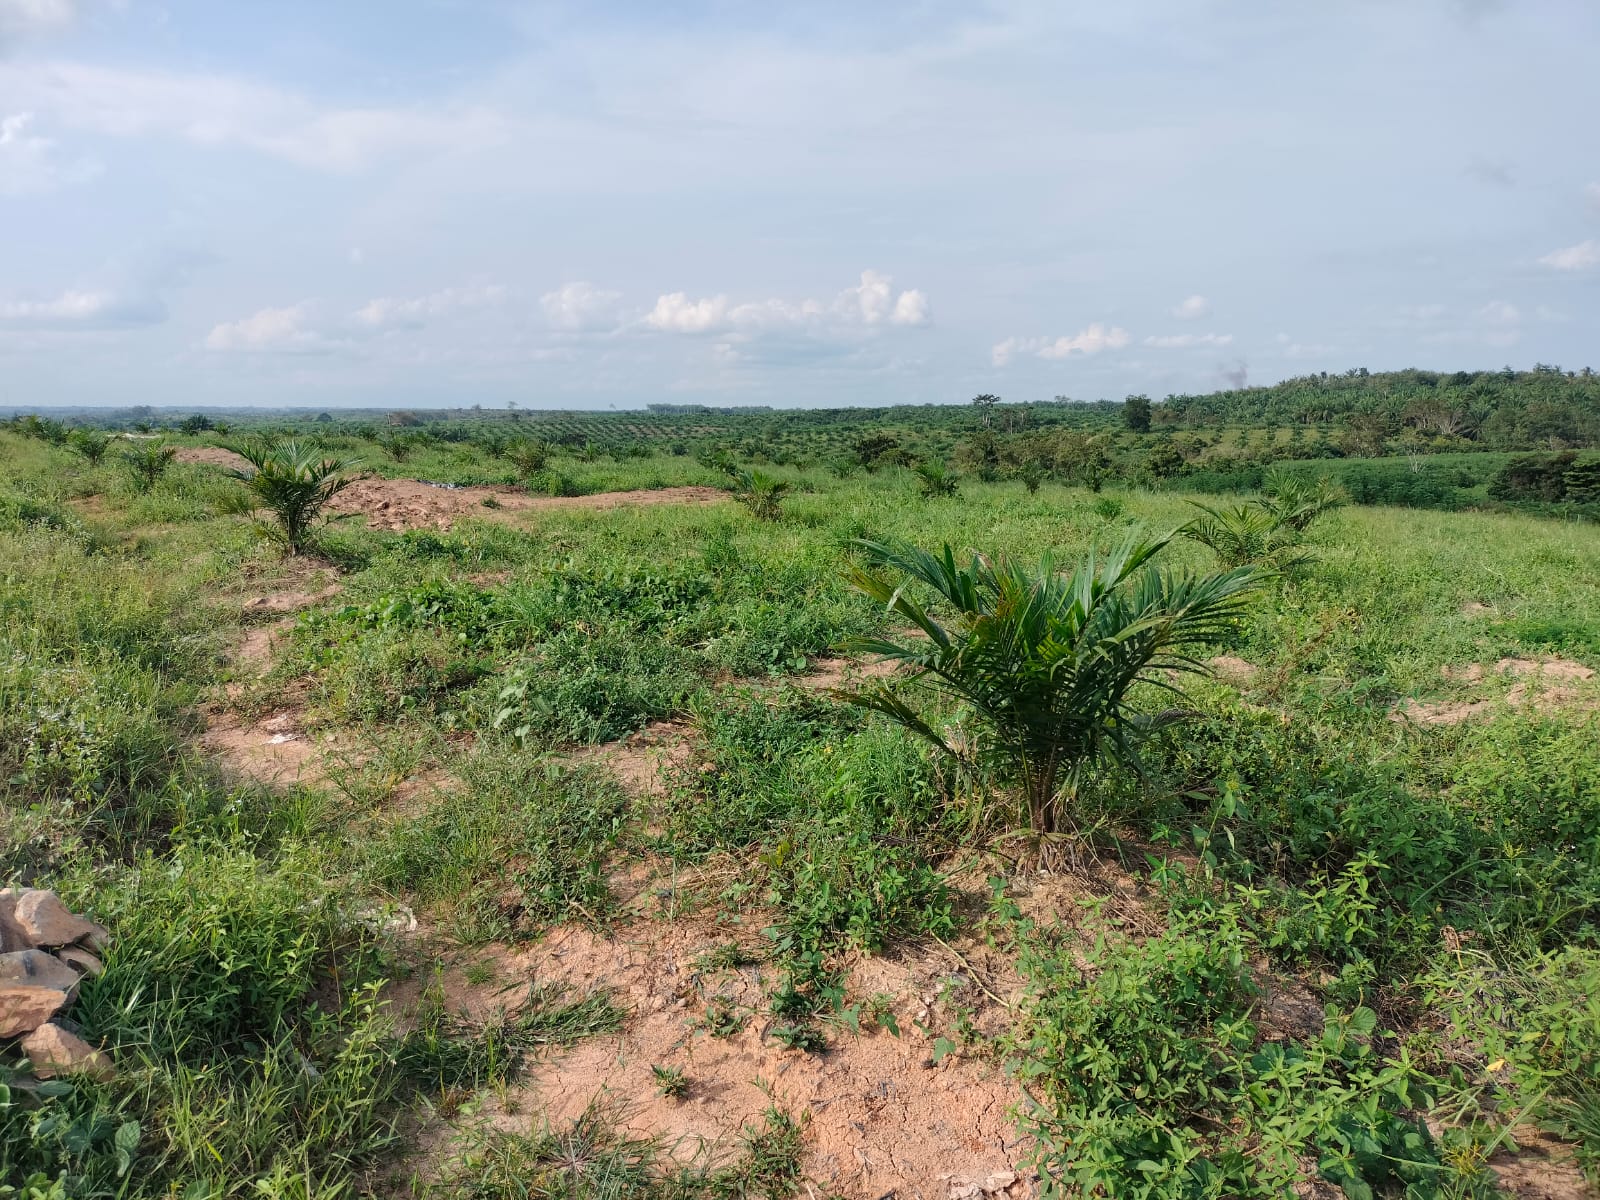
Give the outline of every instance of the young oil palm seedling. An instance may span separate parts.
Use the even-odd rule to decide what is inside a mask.
[[[550,454],[550,448],[544,441],[532,438],[522,438],[508,444],[503,451],[504,455],[525,482],[529,481],[546,467]]]
[[[739,470],[735,476],[734,496],[757,520],[776,521],[781,518],[781,501],[790,489],[789,483],[758,470]]]
[[[853,585],[926,635],[913,640],[863,639],[855,647],[910,668],[914,679],[969,705],[976,721],[976,755],[1020,789],[1032,832],[1046,836],[1062,831],[1079,781],[1086,769],[1104,762],[1131,764],[1141,739],[1190,715],[1182,710],[1145,711],[1129,694],[1139,682],[1176,692],[1170,673],[1205,671],[1192,652],[1229,630],[1259,578],[1254,568],[1240,568],[1199,576],[1158,571],[1148,565],[1171,537],[1150,539],[1136,533],[1101,561],[1092,554],[1068,574],[1048,554],[1034,566],[976,557],[962,566],[946,544],[942,557],[911,547],[862,542],[872,565],[851,573]],[[887,686],[841,695],[853,703],[880,712],[954,757],[958,752],[925,716]],[[918,588],[930,592],[945,616],[937,615],[913,595]]]
[[[1319,517],[1345,504],[1348,498],[1342,488],[1325,477],[1309,478],[1276,468],[1268,472],[1263,487],[1265,494],[1259,504],[1274,516],[1281,525],[1297,533],[1303,532]]]
[[[1255,563],[1281,572],[1311,561],[1311,555],[1299,549],[1299,533],[1265,506],[1253,502],[1217,507],[1194,501],[1193,505],[1201,514],[1183,526],[1181,532],[1187,537],[1212,548],[1222,566],[1231,568]]]
[[[133,477],[136,490],[143,493],[151,491],[174,460],[177,452],[177,448],[158,440],[137,445],[123,454],[123,460]]]
[[[80,428],[72,431],[67,440],[68,447],[83,457],[91,466],[99,466],[108,451],[110,439],[108,435],[98,430]]]
[[[330,458],[305,442],[292,439],[281,441],[255,441],[231,448],[251,464],[252,472],[238,472],[252,494],[271,514],[276,524],[264,525],[269,534],[281,542],[291,555],[298,554],[307,544],[313,527],[330,500],[353,481],[349,473],[358,465],[354,460]]]
[[[929,461],[919,464],[915,469],[915,473],[918,477],[921,494],[926,498],[954,496],[958,490],[959,476],[949,470],[942,462]]]

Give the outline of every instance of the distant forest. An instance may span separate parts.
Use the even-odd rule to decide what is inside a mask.
[[[1600,446],[1600,378],[1589,367],[1574,373],[1539,364],[1529,371],[1510,370],[1445,373],[1419,370],[1371,373],[1364,369],[1297,377],[1269,386],[1197,395],[1170,395],[1151,409],[1154,427],[1178,429],[1299,425],[1343,427],[1349,452],[1379,454],[1392,439],[1443,442],[1457,448],[1473,442],[1486,449],[1566,448]]]

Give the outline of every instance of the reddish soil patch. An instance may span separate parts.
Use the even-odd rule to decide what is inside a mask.
[[[276,591],[252,597],[243,604],[245,614],[252,616],[271,614],[292,614],[313,606],[338,594],[340,587],[335,583],[315,591],[295,590]]]
[[[1497,1154],[1489,1163],[1499,1186],[1506,1194],[1519,1200],[1593,1200],[1597,1193],[1587,1182],[1573,1160],[1571,1148],[1535,1129],[1520,1126],[1514,1132],[1517,1154]]]
[[[1403,701],[1390,712],[1389,719],[1396,722],[1408,722],[1423,726],[1434,726],[1458,724],[1493,711],[1496,706],[1494,701],[1481,698],[1467,701],[1450,701],[1426,702],[1411,700]]]
[[[893,1191],[926,1197],[1020,1194],[1025,1186],[1018,1161],[1025,1147],[1008,1113],[1022,1094],[994,1063],[957,1054],[932,1064],[932,1037],[949,1031],[953,1005],[985,1002],[963,970],[941,947],[865,961],[852,973],[854,994],[889,996],[902,1033],[834,1031],[831,1048],[815,1055],[784,1049],[768,1035],[771,967],[702,969],[699,955],[731,940],[750,941],[749,926],[722,927],[698,919],[687,923],[636,921],[609,937],[572,927],[558,929],[532,951],[497,951],[498,981],[477,991],[442,980],[446,1002],[485,1016],[484,994],[492,995],[521,979],[566,983],[581,993],[603,986],[630,1012],[622,1033],[588,1040],[534,1065],[527,1080],[500,1100],[487,1102],[481,1116],[498,1128],[521,1129],[571,1121],[597,1100],[616,1108],[619,1127],[636,1135],[658,1137],[682,1159],[734,1154],[740,1130],[774,1102],[804,1121],[807,1177],[836,1194],[876,1197]],[[712,1037],[703,1026],[704,1012],[719,1000],[745,1021],[730,1037]],[[654,1064],[682,1069],[688,1092],[678,1099],[660,1096],[651,1071]],[[463,956],[466,962],[483,962],[487,951]]]
[[[326,768],[323,759],[324,746],[300,727],[298,716],[291,711],[281,711],[248,723],[229,710],[211,713],[207,728],[200,740],[202,747],[242,777],[268,786],[319,785],[326,782]]]
[[[1496,663],[1494,669],[1497,673],[1517,677],[1537,677],[1545,679],[1586,681],[1594,678],[1596,671],[1582,664],[1568,660],[1557,659],[1535,660],[1515,658],[1503,658]]]
[[[1580,663],[1561,659],[1502,658],[1491,667],[1478,663],[1443,666],[1441,673],[1446,680],[1477,686],[1494,677],[1508,677],[1520,680],[1500,698],[1510,708],[1529,708],[1542,712],[1592,710],[1600,706],[1600,697],[1590,685],[1595,679],[1596,671]],[[1491,715],[1500,705],[1494,698],[1477,696],[1463,699],[1433,701],[1403,700],[1391,711],[1389,719],[1427,726],[1458,724],[1482,715]]]
[[[256,626],[246,630],[244,638],[234,652],[233,661],[238,666],[259,672],[269,666],[279,641],[293,626],[292,620],[286,617],[268,625]]]
[[[692,750],[688,739],[689,725],[675,721],[657,721],[619,741],[576,749],[568,757],[570,762],[599,764],[608,769],[624,789],[637,796],[659,796],[665,794],[671,773],[688,763]]]
[[[815,660],[809,673],[795,678],[791,681],[803,689],[820,691],[843,688],[885,679],[894,673],[899,664],[891,660],[867,661],[845,657],[828,657]]]
[[[538,497],[510,487],[440,487],[417,481],[367,478],[352,483],[328,505],[331,515],[365,515],[369,526],[394,531],[418,528],[445,530],[464,519],[507,520],[522,512],[558,509],[608,510],[619,507],[661,504],[705,504],[725,499],[725,493],[708,487],[683,487],[617,492],[575,497]]]
[[[1241,685],[1251,682],[1258,673],[1259,669],[1256,665],[1236,656],[1223,655],[1214,657],[1206,661],[1206,665],[1210,668],[1216,676],[1228,682]]]
[[[200,447],[183,447],[178,449],[176,456],[178,462],[210,465],[247,472],[253,469],[247,460],[232,451],[216,446],[202,446]]]
[[[354,481],[329,504],[328,513],[337,516],[365,515],[369,526],[396,532],[420,528],[448,530],[457,522],[471,517],[504,520],[519,512],[567,508],[597,510],[656,504],[705,504],[727,499],[725,491],[698,486],[615,492],[575,497],[534,496],[520,489],[501,486],[442,487],[421,481],[367,476]],[[249,471],[248,461],[221,446],[183,447],[177,453],[177,461]]]

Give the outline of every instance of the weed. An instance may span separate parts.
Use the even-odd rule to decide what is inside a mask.
[[[706,1005],[699,1022],[701,1028],[714,1038],[730,1038],[744,1029],[748,1019],[748,1013],[736,1007],[735,1002],[729,997],[720,995],[715,997]]]
[[[652,1076],[659,1094],[667,1098],[678,1099],[687,1094],[689,1082],[682,1068],[660,1065],[652,1065]]]

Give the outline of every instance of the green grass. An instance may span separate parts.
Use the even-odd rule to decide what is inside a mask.
[[[1236,634],[1212,648],[1256,667],[1249,681],[1187,684],[1194,720],[1144,747],[1142,773],[1108,771],[1083,780],[1076,851],[1123,865],[1142,888],[1151,928],[1119,928],[1095,913],[1062,925],[1022,918],[1012,863],[1017,798],[984,770],[939,760],[882,720],[790,684],[845,638],[890,627],[842,578],[863,537],[1067,562],[1140,526],[1167,532],[1193,515],[1184,492],[963,478],[958,496],[926,499],[906,467],[832,472],[798,450],[822,443],[844,454],[858,430],[813,430],[761,469],[791,485],[778,522],[757,522],[732,504],[544,512],[398,536],[340,523],[321,546],[343,569],[340,595],[298,620],[270,675],[240,699],[260,711],[291,701],[357,748],[330,791],[240,785],[197,747],[198,705],[218,698],[241,595],[287,573],[216,469],[178,464],[140,498],[120,471],[30,436],[0,435],[0,882],[53,886],[115,931],[104,977],[85,985],[73,1017],[117,1059],[117,1081],[0,1097],[0,1180],[65,1177],[65,1196],[347,1196],[406,1166],[410,1131],[429,1106],[461,1124],[438,1190],[459,1196],[786,1196],[798,1189],[803,1127],[774,1111],[726,1162],[685,1164],[593,1112],[573,1126],[498,1133],[472,1124],[473,1098],[513,1084],[527,1057],[623,1020],[607,996],[506,991],[497,1017],[473,1022],[433,1002],[401,1030],[380,988],[416,967],[377,915],[403,903],[465,943],[538,938],[557,925],[621,920],[612,878],[634,858],[713,883],[670,900],[760,918],[698,965],[708,1026],[756,1025],[797,1050],[819,1050],[867,1009],[847,984],[857,958],[979,931],[1028,984],[1004,1044],[956,1029],[950,1045],[1008,1060],[1038,1103],[1018,1113],[1051,1188],[1169,1197],[1278,1194],[1311,1165],[1350,1194],[1486,1195],[1483,1161],[1516,1121],[1547,1125],[1593,1170],[1600,1159],[1600,726],[1590,692],[1453,726],[1421,727],[1389,719],[1400,699],[1503,699],[1515,680],[1446,678],[1444,668],[1553,654],[1600,669],[1600,530],[1522,514],[1350,506],[1312,527],[1313,558],[1253,599]],[[601,767],[574,768],[563,755],[661,719],[689,728],[693,752],[660,796],[629,797]],[[563,450],[551,460],[580,490],[717,481],[691,453],[582,461]],[[509,481],[511,465],[463,443],[434,443],[378,464],[383,473],[464,481]],[[1262,971],[1296,979],[1327,1010],[1323,1029],[1269,1034],[1261,1009]],[[757,961],[767,996],[718,1008],[715,975]],[[1182,540],[1165,551],[1173,570],[1210,570],[1211,551]],[[441,781],[392,807],[397,779],[424,765]],[[988,913],[970,880],[997,874]],[[945,702],[932,719],[959,727],[964,713]],[[1117,454],[1143,454],[1139,437],[1118,434]]]

